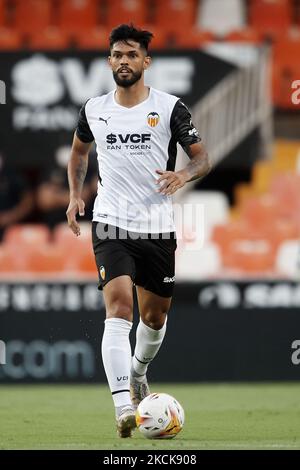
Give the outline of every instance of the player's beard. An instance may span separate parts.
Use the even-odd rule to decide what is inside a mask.
[[[117,85],[121,87],[127,88],[133,85],[139,80],[141,79],[143,71],[133,72],[131,70],[131,77],[129,78],[121,78],[118,72],[113,72],[113,77]]]

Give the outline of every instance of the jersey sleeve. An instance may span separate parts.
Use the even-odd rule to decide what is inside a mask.
[[[94,137],[92,133],[86,117],[86,112],[85,110],[86,102],[81,108],[79,112],[79,117],[76,132],[77,137],[83,142],[85,143],[89,143],[93,141]]]
[[[193,124],[190,111],[182,101],[178,100],[175,105],[171,115],[170,125],[171,129],[172,136],[177,143],[178,141],[185,150],[188,146],[201,141],[198,131]]]

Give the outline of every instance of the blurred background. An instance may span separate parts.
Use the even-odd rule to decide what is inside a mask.
[[[0,78],[5,84],[0,112],[0,338],[6,344],[6,365],[0,366],[0,383],[47,382],[105,382],[100,353],[104,313],[102,294],[97,291],[97,273],[91,246],[90,223],[98,177],[95,151],[91,151],[83,198],[86,203],[86,215],[81,222],[82,234],[77,240],[65,224],[65,213],[68,203],[66,166],[79,109],[88,98],[110,91],[115,86],[106,62],[110,29],[121,23],[131,22],[154,33],[152,50],[153,64],[146,77],[146,83],[182,98],[192,111],[193,119],[208,149],[214,168],[206,179],[186,186],[174,199],[179,208],[188,203],[201,208],[201,234],[194,226],[195,217],[191,214],[180,219],[176,228],[184,235],[178,239],[176,285],[168,335],[157,363],[151,370],[152,381],[184,381],[299,380],[297,338],[300,326],[299,244],[300,224],[300,0],[0,0]],[[197,367],[185,363],[190,354],[199,357]],[[188,161],[179,148],[177,169]]]

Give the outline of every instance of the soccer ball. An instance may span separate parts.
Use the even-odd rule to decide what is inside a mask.
[[[153,439],[170,439],[175,437],[181,430],[184,424],[184,410],[178,401],[173,397],[165,393],[152,393],[142,400],[137,409],[136,418],[137,427],[146,438]]]

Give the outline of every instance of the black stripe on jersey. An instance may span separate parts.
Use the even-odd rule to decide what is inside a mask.
[[[85,143],[89,143],[93,141],[94,137],[92,133],[86,117],[86,113],[85,110],[86,102],[81,108],[79,112],[79,116],[78,123],[76,130],[76,134],[79,139],[83,142]]]
[[[168,158],[166,170],[169,171],[174,171],[176,162],[177,150],[176,144],[179,143],[183,148],[186,152],[189,146],[193,144],[202,141],[200,137],[192,122],[191,114],[188,108],[179,100],[175,103],[170,119],[171,137],[168,148],[168,152],[169,158]]]

